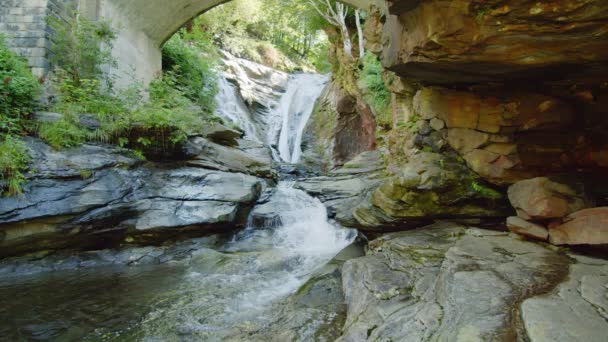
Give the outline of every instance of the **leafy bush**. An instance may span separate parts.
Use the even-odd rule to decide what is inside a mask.
[[[362,61],[363,67],[359,75],[359,79],[358,84],[362,91],[365,99],[372,107],[376,115],[376,120],[379,125],[383,127],[390,128],[392,121],[390,110],[391,98],[391,94],[385,84],[382,76],[383,72],[383,68],[376,56],[367,52]]]
[[[20,194],[22,186],[25,182],[25,178],[22,173],[22,171],[27,169],[30,158],[24,145],[19,139],[7,134],[1,142],[0,140],[0,179],[2,186],[0,190],[2,193],[10,196]]]
[[[214,69],[217,65],[218,57],[210,53],[204,54],[203,49],[208,46],[211,51],[211,42],[204,37],[199,35],[196,40],[196,44],[189,44],[178,34],[177,34],[164,44],[162,51],[163,68],[165,72],[172,72],[176,87],[187,97],[202,107],[207,112],[213,112],[215,104],[214,99],[217,92],[217,78]]]
[[[1,35],[0,36],[0,134],[13,133],[18,133],[22,130],[21,125],[21,120],[32,111],[35,104],[35,98],[39,91],[39,85],[36,79],[31,72],[25,61],[7,48]]]

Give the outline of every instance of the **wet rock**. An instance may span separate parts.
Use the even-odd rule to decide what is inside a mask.
[[[154,243],[183,234],[203,235],[215,230],[229,230],[241,227],[246,223],[247,214],[260,195],[263,184],[262,180],[249,175],[175,166],[158,168],[153,165],[142,165],[140,161],[125,155],[123,150],[106,146],[88,145],[73,149],[55,151],[37,139],[26,139],[26,144],[31,152],[34,172],[28,174],[23,196],[0,198],[0,257],[15,255],[38,250],[66,248],[76,246],[83,248],[95,248],[98,244],[112,246],[127,238],[145,244]]]
[[[200,137],[189,139],[188,148],[190,154],[195,155],[195,157],[187,162],[188,165],[198,167],[229,172],[241,172],[267,178],[273,177],[272,166],[272,161],[269,150],[262,144],[249,140],[238,140],[238,147],[234,148],[221,145]]]
[[[608,244],[608,207],[601,207],[578,211],[571,214],[566,217],[563,224],[551,226],[549,230],[549,239],[552,244],[561,245],[578,245],[582,244],[589,245]]]
[[[605,319],[605,278],[608,261],[574,256],[580,262],[573,264],[570,258],[535,243],[517,240],[498,232],[477,229],[469,230],[463,226],[447,222],[411,231],[388,234],[371,242],[365,257],[346,261],[342,275],[348,313],[343,335],[338,341],[374,341],[378,340],[411,341],[433,340],[446,341],[536,341],[601,341],[608,325]]]
[[[531,238],[540,240],[545,241],[548,239],[549,234],[548,230],[544,227],[540,225],[529,222],[518,217],[508,217],[507,220],[507,226],[511,232]]]
[[[533,219],[540,219],[559,218],[564,217],[571,213],[585,208],[591,206],[591,202],[586,196],[580,185],[576,186],[576,184],[569,185],[562,182],[554,181],[546,177],[538,177],[532,179],[521,181],[511,186],[508,190],[509,199],[513,207],[516,209],[518,216],[526,220]]]

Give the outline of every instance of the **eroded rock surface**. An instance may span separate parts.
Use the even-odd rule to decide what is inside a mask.
[[[343,284],[349,311],[341,341],[421,341],[425,340],[456,341],[603,341],[608,324],[605,318],[607,261],[576,256],[570,257],[541,245],[512,238],[507,233],[470,228],[447,222],[412,231],[387,234],[371,242],[365,257],[347,261],[343,269]]]
[[[0,257],[31,251],[75,246],[83,248],[99,245],[109,245],[127,238],[140,240],[150,243],[172,237],[183,231],[199,234],[209,230],[231,230],[244,225],[249,211],[261,193],[264,180],[241,173],[231,173],[191,167],[143,165],[138,159],[130,157],[122,150],[109,147],[90,145],[58,152],[36,139],[27,138],[26,143],[32,155],[33,164],[22,196],[0,198]],[[269,165],[263,166],[259,163],[260,168],[270,169]]]

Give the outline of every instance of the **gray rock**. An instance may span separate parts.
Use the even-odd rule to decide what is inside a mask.
[[[533,342],[547,342],[551,341],[562,342],[605,341],[608,328],[608,261],[578,256],[575,256],[577,263],[570,265],[569,278],[548,295],[531,298],[524,301],[521,308],[522,316],[529,339]]]
[[[33,161],[22,196],[0,198],[0,257],[22,254],[27,252],[76,246],[85,248],[99,241],[109,244],[118,243],[128,236],[136,242],[149,243],[173,237],[184,228],[189,234],[193,231],[203,234],[213,230],[237,229],[245,224],[248,212],[261,194],[263,181],[255,177],[243,174],[177,166],[159,168],[152,165],[143,165],[136,159],[126,156],[124,150],[105,146],[87,145],[74,149],[55,151],[37,139],[25,139]],[[254,146],[246,145],[248,149],[255,150]],[[238,153],[246,154],[241,149]],[[137,234],[144,231],[144,235]]]
[[[243,132],[233,129],[227,127],[223,125],[216,123],[210,123],[203,129],[202,136],[216,143],[227,146],[238,146],[238,139],[243,136]]]
[[[187,165],[223,171],[234,172],[241,172],[267,178],[272,177],[272,159],[268,149],[261,144],[246,140],[239,140],[239,148],[232,148],[220,145],[200,137],[189,140],[188,152],[197,155]]]
[[[338,341],[527,341],[603,341],[608,330],[606,291],[608,261],[575,256],[578,262],[572,265],[571,258],[538,244],[514,239],[501,233],[476,229],[470,232],[463,226],[445,222],[417,230],[389,234],[370,242],[366,257],[346,261],[343,270],[343,284],[348,311],[343,335]]]

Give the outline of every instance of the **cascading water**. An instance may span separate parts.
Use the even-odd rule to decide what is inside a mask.
[[[129,269],[95,269],[30,279],[0,282],[0,297],[7,298],[19,297],[23,291],[32,294],[18,303],[8,302],[0,306],[0,318],[10,319],[30,336],[54,340],[106,340],[110,339],[160,341],[286,340],[316,340],[317,332],[329,325],[336,325],[336,311],[315,308],[309,309],[290,300],[329,260],[354,241],[357,232],[329,222],[326,209],[320,201],[295,188],[291,182],[281,181],[266,202],[254,208],[254,212],[264,205],[268,218],[262,226],[251,224],[222,245],[196,250],[188,263]],[[259,132],[266,132],[269,147],[278,143],[277,161],[297,163],[302,153],[300,146],[303,133],[316,101],[327,81],[327,76],[311,74],[292,75],[276,108],[268,107],[271,112],[266,122],[269,127],[257,126],[236,87],[224,78],[220,79],[220,92],[217,97],[219,116],[240,126],[249,138],[260,141]],[[296,336],[281,338],[272,334],[297,330]],[[23,337],[20,329],[18,335],[3,336],[18,341]],[[0,330],[0,336],[14,332]],[[35,298],[47,298],[41,302]],[[294,327],[289,324],[300,322]]]
[[[215,99],[217,107],[215,113],[217,115],[221,118],[240,127],[244,132],[246,136],[255,141],[260,141],[259,133],[252,119],[249,110],[243,101],[238,89],[224,77],[219,77],[218,92]]]
[[[282,161],[288,163],[297,163],[302,153],[301,146],[302,136],[306,125],[314,108],[315,103],[326,85],[328,80],[328,76],[315,74],[298,74],[292,76],[285,93],[282,97],[276,110],[278,112],[282,122],[278,145],[279,156]]]

